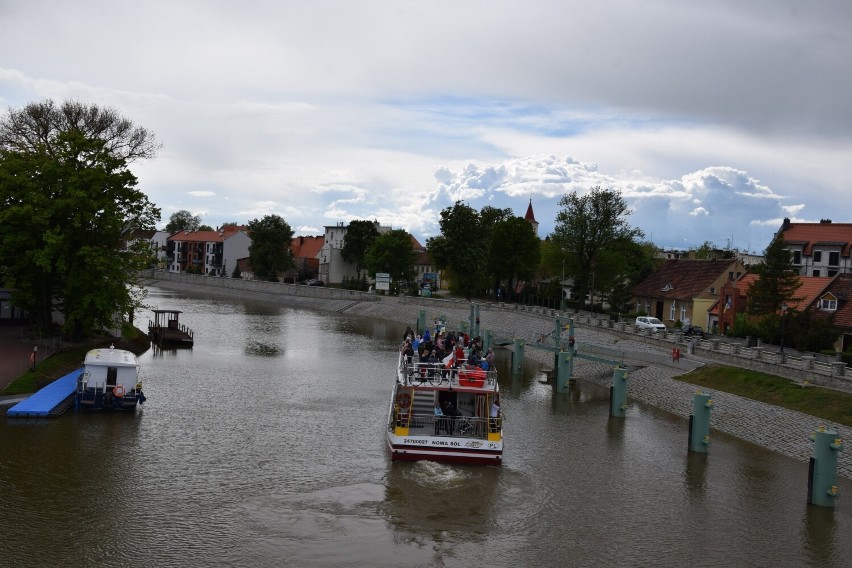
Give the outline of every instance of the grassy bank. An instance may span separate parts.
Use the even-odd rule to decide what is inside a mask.
[[[16,395],[33,393],[53,381],[73,371],[82,367],[86,353],[93,348],[113,346],[140,354],[147,350],[150,344],[147,334],[136,328],[130,328],[123,331],[124,336],[120,338],[98,338],[60,351],[38,363],[35,370],[28,370],[5,388],[0,391],[0,395]]]
[[[852,427],[852,394],[813,386],[802,386],[787,379],[767,374],[734,367],[718,366],[706,366],[675,379],[701,386],[711,390],[722,391],[769,404],[797,411],[847,426]]]

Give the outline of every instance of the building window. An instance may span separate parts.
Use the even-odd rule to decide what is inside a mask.
[[[839,252],[837,251],[831,251],[833,252],[829,252],[829,263],[828,261],[829,266],[838,266],[839,264]]]
[[[680,318],[679,318],[681,322],[685,322],[687,317],[687,311],[685,303],[684,305],[681,305],[680,310]]]
[[[822,251],[816,250],[814,253],[813,258],[813,262],[816,263],[822,262]]]
[[[827,274],[829,278],[830,277],[834,277],[839,272],[836,270],[829,269]]]
[[[820,302],[820,309],[830,311],[836,311],[837,307],[837,299],[823,298]]]
[[[709,290],[709,293],[712,295],[716,295],[716,289],[715,287],[711,287]]]
[[[813,272],[812,276],[815,277],[820,277],[820,270],[818,269],[814,269]]]
[[[676,309],[676,302],[672,301],[670,308],[669,320],[675,321]]]
[[[795,252],[794,250],[792,254],[793,258],[793,262],[791,262],[795,265],[800,265],[801,263],[801,251],[796,250]]]

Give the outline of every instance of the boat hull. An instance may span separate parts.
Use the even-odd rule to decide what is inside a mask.
[[[133,392],[122,397],[116,396],[108,391],[106,393],[99,389],[89,389],[78,390],[76,394],[75,404],[78,409],[95,410],[132,410],[145,399],[141,392],[137,393]]]
[[[447,463],[479,465],[500,465],[502,462],[503,442],[490,442],[472,439],[435,437],[429,436],[399,436],[389,433],[387,441],[388,450],[393,461],[415,461],[426,460]]]

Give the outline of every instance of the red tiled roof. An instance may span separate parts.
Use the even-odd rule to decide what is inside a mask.
[[[530,200],[524,219],[528,221],[536,222],[534,215],[531,199]]]
[[[801,311],[805,310],[817,297],[822,295],[822,293],[833,278],[827,277],[814,277],[800,276],[799,278],[802,283],[801,287],[796,290],[794,298],[788,302],[788,309],[795,309]]]
[[[181,231],[170,236],[167,240],[187,242],[223,242],[223,235],[218,231],[193,231],[191,232]]]
[[[694,298],[700,294],[706,289],[722,274],[731,271],[738,263],[734,260],[726,259],[720,260],[669,259],[659,269],[635,287],[632,292],[635,297],[658,298],[685,300]]]
[[[315,258],[318,254],[324,243],[324,237],[320,236],[300,236],[292,239],[291,246],[291,253],[294,258]]]
[[[812,309],[814,314],[821,316],[829,316],[834,313],[834,325],[848,330],[852,329],[852,298],[852,274],[840,273],[834,277],[821,293],[814,297]],[[837,299],[837,310],[834,312],[828,312],[819,309],[818,301],[828,294],[830,294]]]
[[[786,243],[804,245],[804,255],[811,255],[813,246],[817,244],[831,245],[830,244],[842,246],[841,252],[842,256],[849,256],[852,242],[852,223],[790,223],[781,228],[778,233]]]
[[[416,251],[420,251],[424,250],[424,248],[421,244],[413,235],[409,234],[411,240],[412,246],[412,248]]]

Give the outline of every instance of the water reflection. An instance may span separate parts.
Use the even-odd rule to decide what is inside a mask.
[[[693,452],[687,451],[685,459],[685,480],[690,497],[703,497],[706,491],[708,456],[706,453]]]

